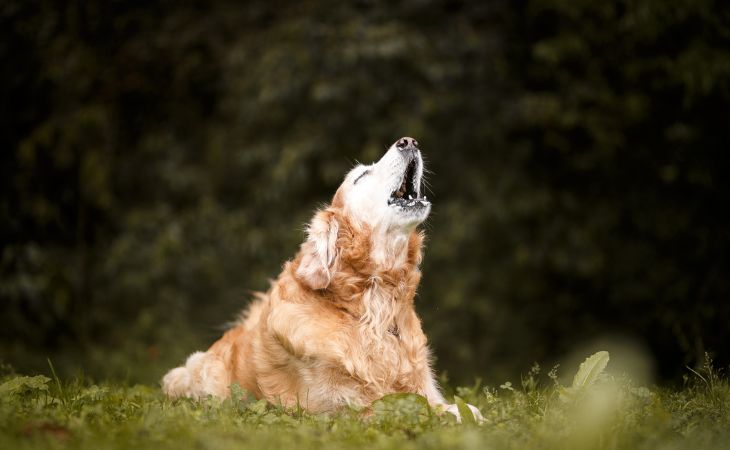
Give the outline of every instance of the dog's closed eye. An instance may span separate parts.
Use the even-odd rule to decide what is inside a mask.
[[[357,183],[362,177],[369,174],[370,172],[370,170],[366,170],[361,174],[353,181],[353,185]]]

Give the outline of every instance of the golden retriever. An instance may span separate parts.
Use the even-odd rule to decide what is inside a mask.
[[[267,293],[259,293],[239,321],[205,352],[194,352],[183,366],[171,370],[162,380],[163,391],[170,397],[228,397],[231,383],[237,383],[255,396],[286,407],[301,406],[312,412],[332,411],[347,405],[366,406],[386,394],[404,392],[421,394],[435,407],[461,418],[455,405],[446,404],[432,372],[427,342],[413,304],[421,273],[419,269],[424,234],[416,228],[430,215],[431,203],[421,193],[423,162],[417,140],[405,136],[395,142],[379,161],[368,166],[358,165],[349,172],[328,206],[316,213],[307,229],[308,235],[295,258],[285,263],[282,271]],[[469,405],[475,417],[481,419],[480,411]]]

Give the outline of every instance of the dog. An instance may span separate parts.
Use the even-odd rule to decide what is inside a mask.
[[[228,397],[231,383],[237,383],[256,397],[287,408],[302,407],[311,412],[330,412],[346,406],[366,407],[388,393],[416,393],[424,396],[433,407],[460,417],[456,405],[446,403],[433,375],[427,341],[414,308],[414,299],[421,275],[423,232],[416,228],[430,215],[431,203],[422,192],[424,165],[418,142],[409,136],[395,142],[377,163],[356,166],[348,173],[329,204],[315,214],[307,229],[307,237],[294,259],[285,263],[282,271],[266,293],[258,293],[239,321],[205,352],[192,353],[183,366],[171,370],[162,380],[163,391],[170,397]],[[483,420],[476,406],[468,405],[476,419]]]

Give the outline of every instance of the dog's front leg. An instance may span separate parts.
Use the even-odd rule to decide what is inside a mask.
[[[434,409],[443,412],[447,412],[454,415],[458,423],[461,423],[461,415],[456,404],[448,404],[439,390],[437,382],[429,367],[424,375],[424,381],[422,391],[420,394],[424,395]],[[478,408],[470,404],[467,404],[474,418],[478,423],[482,423],[484,419]]]

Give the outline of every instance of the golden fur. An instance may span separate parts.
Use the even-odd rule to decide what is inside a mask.
[[[445,404],[431,372],[427,342],[413,304],[421,273],[419,269],[423,234],[413,226],[400,236],[352,218],[346,206],[344,182],[328,207],[316,213],[308,228],[308,237],[293,260],[286,262],[281,273],[267,292],[258,294],[236,325],[206,351],[192,354],[184,366],[172,370],[163,378],[163,390],[171,397],[186,396],[196,398],[209,395],[226,398],[232,383],[237,383],[255,396],[286,407],[301,406],[312,412],[331,411],[346,405],[366,406],[388,393],[409,392],[423,394],[433,406]],[[446,409],[457,415],[455,408],[444,405]]]

